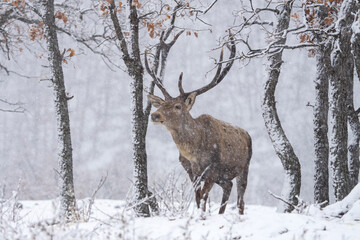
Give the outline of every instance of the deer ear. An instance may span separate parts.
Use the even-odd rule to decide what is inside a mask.
[[[195,92],[194,92],[190,94],[185,101],[185,104],[188,110],[189,111],[190,111],[195,101],[197,93]]]
[[[156,108],[162,107],[161,106],[164,102],[164,100],[159,97],[149,94],[147,96],[153,107],[154,106]]]

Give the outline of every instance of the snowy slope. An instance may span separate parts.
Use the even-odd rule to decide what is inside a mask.
[[[166,240],[171,239],[261,239],[322,239],[326,240],[351,239],[359,239],[360,233],[360,222],[350,219],[344,220],[337,218],[329,218],[318,216],[311,216],[307,214],[290,214],[278,213],[275,208],[251,205],[246,207],[244,216],[239,216],[234,204],[229,204],[225,215],[217,215],[217,205],[210,204],[210,212],[206,212],[205,219],[196,208],[190,206],[187,212],[181,217],[159,216],[148,218],[135,217],[131,209],[127,209],[125,201],[107,200],[96,200],[89,221],[83,221],[64,225],[54,223],[55,206],[51,200],[47,201],[21,201],[22,207],[15,217],[15,221],[9,220],[12,214],[11,207],[2,209],[0,232],[0,239],[162,239]],[[80,206],[87,200],[80,200],[78,205]],[[81,217],[87,217],[85,212]]]

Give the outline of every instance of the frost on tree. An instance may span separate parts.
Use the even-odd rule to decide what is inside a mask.
[[[114,2],[116,1],[108,1],[108,6],[111,22],[115,32],[118,43],[119,42],[122,58],[126,66],[128,74],[131,78],[130,86],[132,119],[132,141],[134,168],[134,177],[135,197],[136,201],[135,210],[139,216],[150,216],[150,209],[154,212],[158,211],[156,200],[148,188],[147,171],[146,136],[148,122],[148,118],[151,108],[150,102],[144,109],[143,102],[143,93],[144,71],[141,59],[142,54],[139,36],[139,26],[141,19],[139,12],[141,8],[141,4],[136,1],[127,0],[126,10],[128,21],[126,22],[129,31],[125,37],[124,30],[127,26],[122,26],[118,16],[122,5]],[[170,49],[182,32],[179,32],[169,44],[165,42],[169,37],[175,28],[174,25],[178,7],[183,7],[180,3],[173,8],[173,14],[169,16],[170,22],[169,27],[162,31],[157,45],[155,49],[154,66],[154,73],[157,74],[160,69],[160,78],[163,78],[166,59]],[[151,94],[154,89],[154,82],[149,89]],[[150,37],[155,38],[154,33],[150,31]],[[155,13],[149,13],[149,17]]]
[[[354,77],[350,82],[348,90],[349,91],[348,98],[349,122],[351,132],[349,144],[349,163],[350,185],[351,190],[358,182],[360,165],[359,161],[360,153],[359,147],[360,139],[360,127],[359,116],[360,108],[355,111],[354,104],[354,85]],[[352,27],[351,50],[354,58],[354,62],[355,68],[357,74],[357,78],[360,79],[360,18],[352,24]],[[357,9],[360,9],[359,2],[357,5]]]
[[[328,168],[329,160],[328,124],[328,111],[329,107],[328,98],[329,80],[331,72],[331,62],[330,58],[331,48],[331,40],[319,33],[314,33],[315,35],[316,42],[320,44],[316,49],[316,77],[314,81],[315,87],[315,101],[313,109],[314,113],[314,117],[313,121],[314,125],[315,170],[314,181],[314,201],[317,203],[329,204],[329,172]],[[318,27],[322,29],[328,26],[327,25],[324,19],[330,15],[327,6],[320,6],[316,11],[316,15]]]
[[[319,46],[316,53],[317,67],[317,75],[315,81],[314,80],[316,97],[314,107],[314,135],[315,141],[314,145],[315,149],[315,165],[314,188],[314,202],[320,203],[329,202],[329,187],[328,180],[329,182],[328,162],[329,155],[328,130],[328,110],[329,106],[328,101],[329,76],[330,56],[331,46],[328,42]]]
[[[354,70],[353,56],[351,52],[351,38],[352,34],[351,27],[354,21],[354,16],[358,8],[358,3],[355,1],[348,0],[343,2],[338,15],[338,20],[335,27],[339,34],[335,40],[333,50],[331,54],[331,63],[333,71],[330,77],[330,111],[331,131],[330,135],[331,139],[330,146],[330,162],[332,171],[335,200],[338,201],[344,198],[349,193],[350,189],[348,162],[348,127],[347,123],[349,98],[348,97],[348,87],[353,78],[353,68]]]
[[[57,122],[58,138],[59,183],[60,193],[60,217],[65,220],[71,220],[74,216],[75,206],[76,206],[74,189],[73,178],[72,149],[69,114],[67,100],[68,102],[68,97],[66,96],[64,78],[62,64],[63,59],[59,49],[58,40],[56,30],[54,10],[54,0],[47,1],[43,0],[42,3],[44,14],[43,18],[45,29],[45,35],[47,44],[49,64],[50,64],[51,78],[53,84],[55,105]]]
[[[276,108],[275,91],[279,79],[282,62],[282,51],[278,51],[277,53],[273,54],[268,57],[269,66],[268,67],[268,77],[265,83],[262,104],[262,113],[268,133],[276,153],[280,159],[285,171],[284,187],[282,193],[283,197],[290,203],[293,205],[297,205],[298,201],[297,197],[300,193],[301,179],[301,167],[298,159],[281,125],[280,119],[279,119]],[[278,38],[277,44],[282,45],[286,43],[286,35],[282,33],[289,27],[291,8],[292,10],[293,1],[287,1],[282,7],[277,17],[278,19],[276,31]],[[293,206],[287,205],[285,207],[285,211],[289,211],[293,210]]]

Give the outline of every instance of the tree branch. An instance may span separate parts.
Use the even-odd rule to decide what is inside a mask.
[[[111,1],[109,9],[112,22],[114,26],[116,35],[118,40],[120,41],[120,45],[123,55],[123,57],[124,61],[128,61],[131,59],[129,55],[127,44],[125,38],[123,34],[122,29],[117,16],[115,4],[115,0]]]
[[[19,113],[23,113],[27,110],[20,105],[24,105],[23,104],[18,102],[19,103],[12,103],[6,100],[2,99],[0,99],[0,102],[4,103],[3,104],[15,107],[14,109],[4,109],[0,108],[0,111],[3,112]]]

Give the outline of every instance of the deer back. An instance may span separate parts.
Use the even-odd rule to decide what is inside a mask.
[[[207,167],[212,164],[216,164],[225,169],[236,169],[235,174],[245,167],[251,151],[251,140],[249,134],[244,130],[222,121],[216,119],[209,115],[202,115],[194,120],[194,128],[185,128],[180,131],[170,131],[176,145],[179,150],[180,154],[190,161],[201,173]]]

